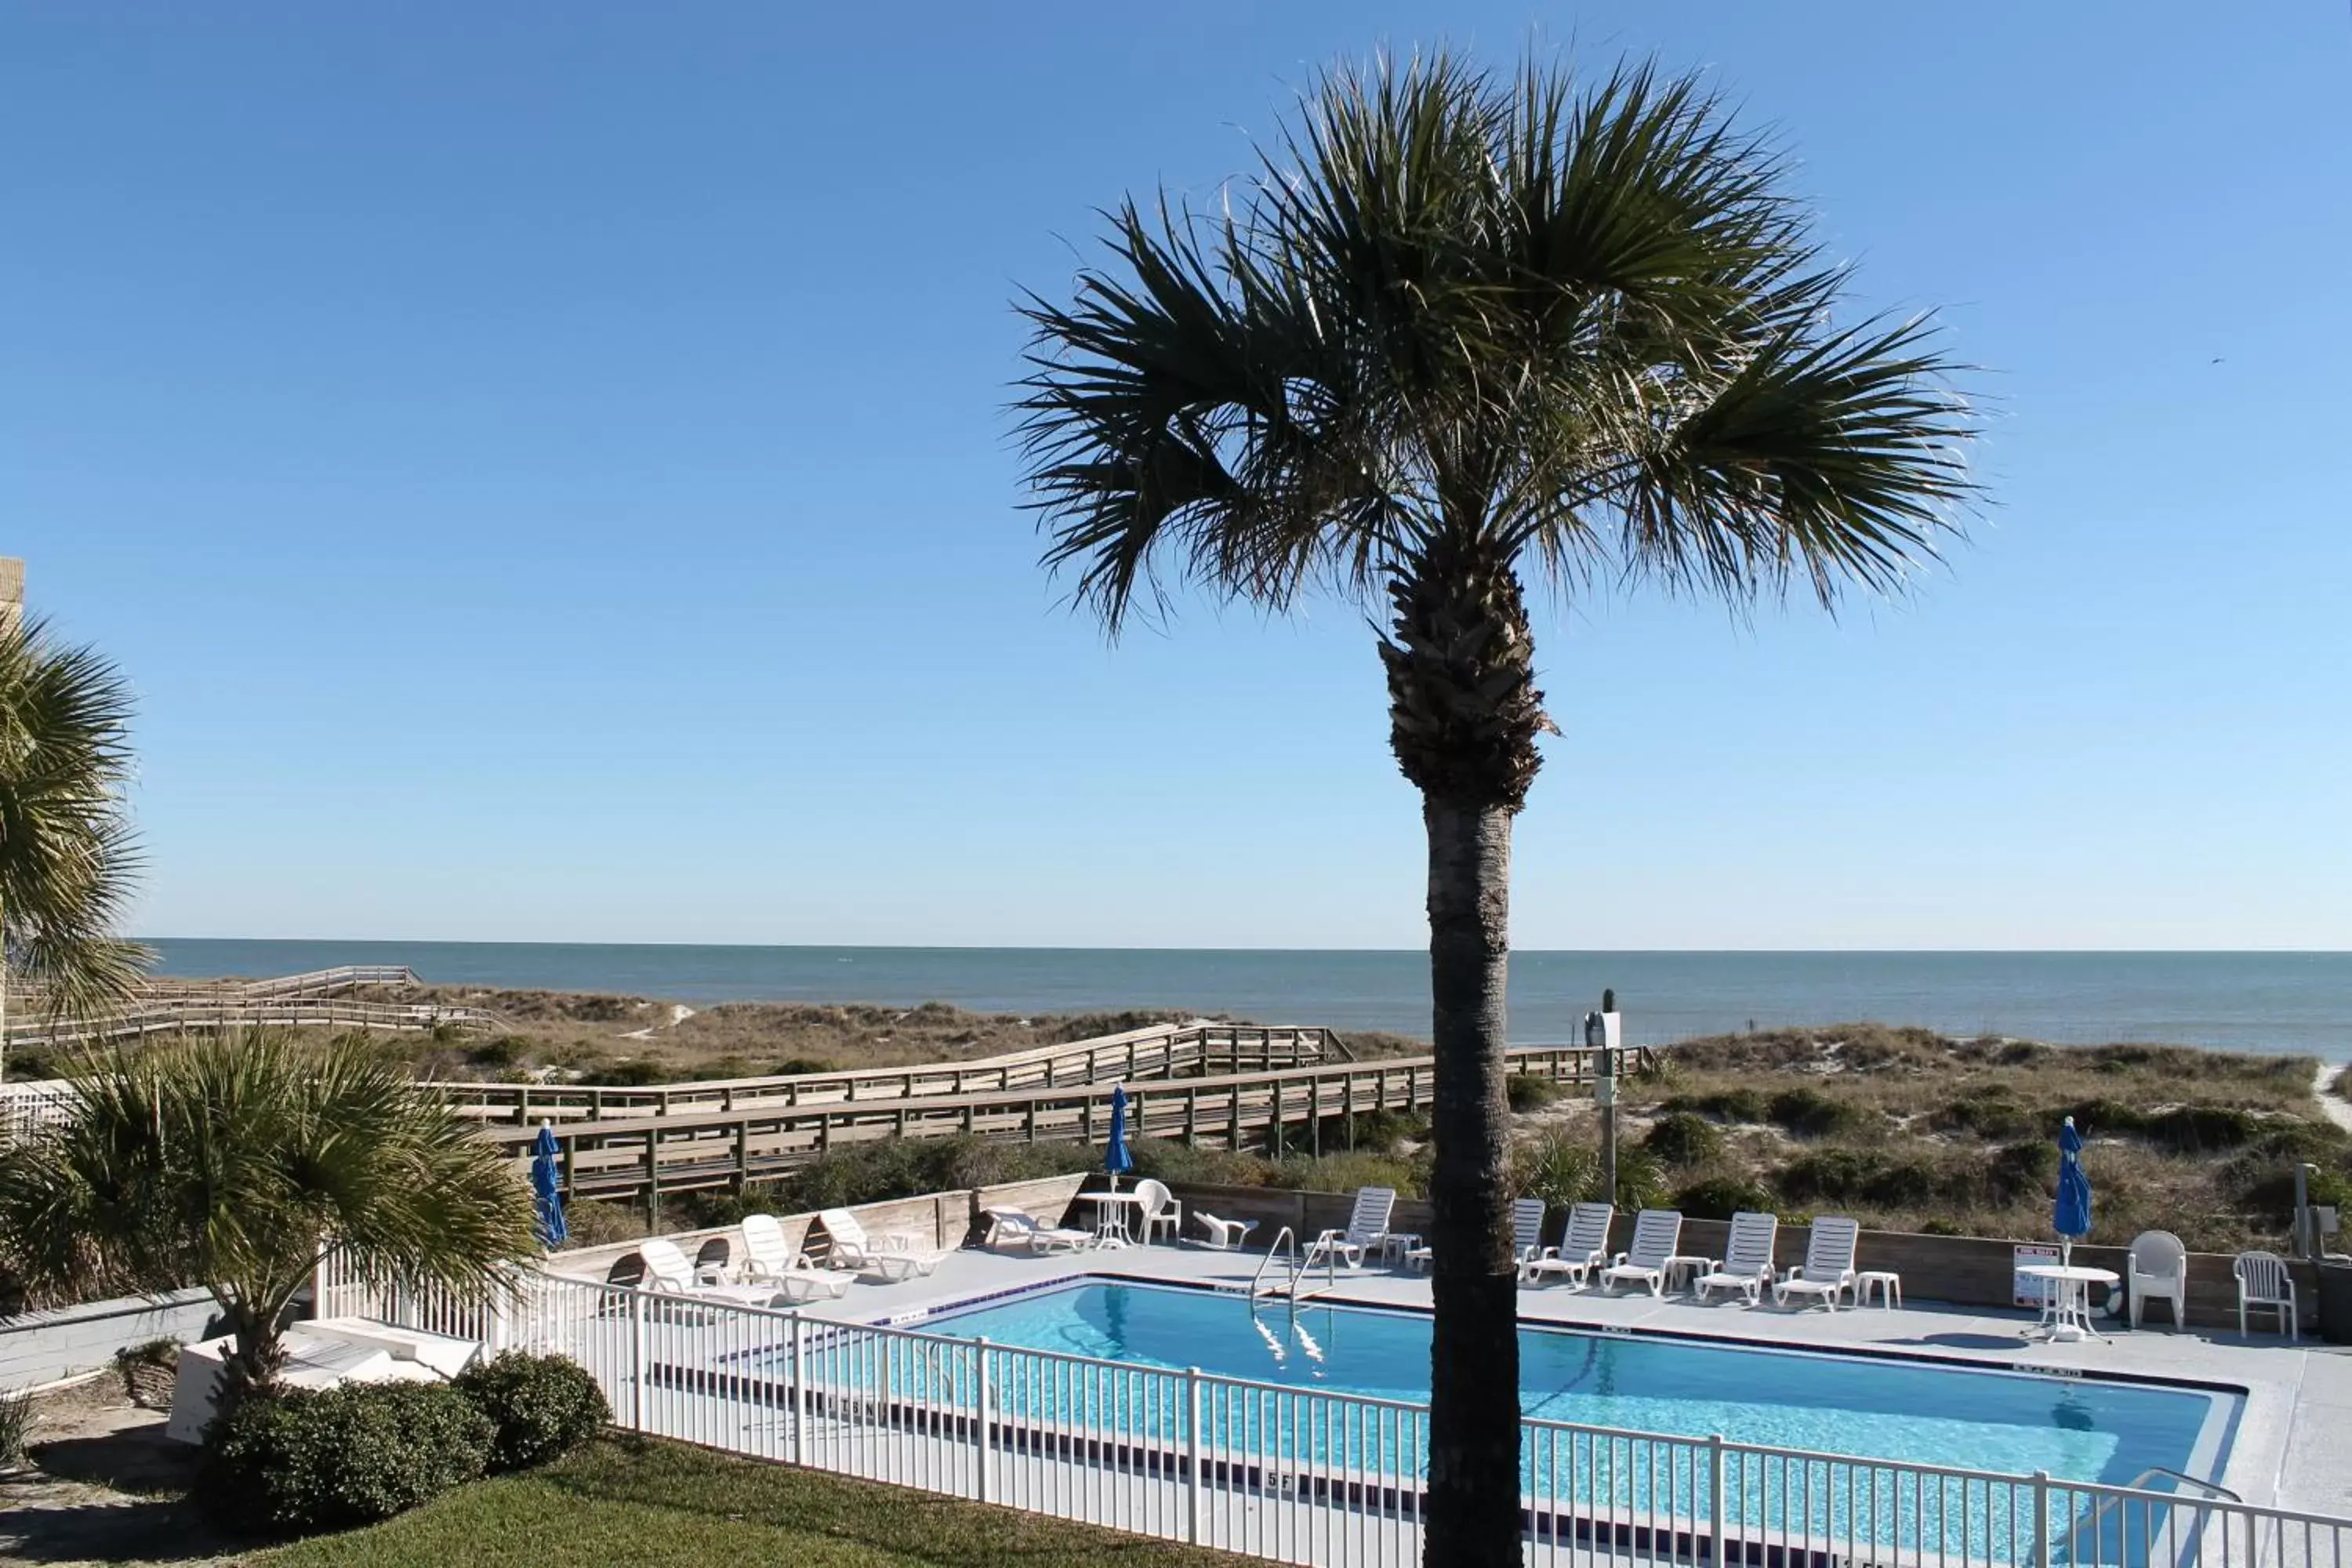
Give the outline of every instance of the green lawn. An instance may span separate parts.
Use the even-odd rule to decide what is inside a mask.
[[[739,1568],[772,1563],[805,1568],[873,1568],[918,1563],[932,1568],[1069,1568],[1106,1562],[1139,1568],[1233,1568],[1243,1560],[1223,1554],[772,1464],[742,1460],[667,1442],[615,1437],[594,1443],[541,1471],[470,1485],[412,1513],[362,1531],[296,1543],[254,1559],[256,1568],[434,1568],[607,1563],[630,1568]]]

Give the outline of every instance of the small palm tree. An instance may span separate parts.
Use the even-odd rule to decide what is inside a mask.
[[[1538,65],[1506,79],[1443,58],[1327,75],[1240,201],[1210,216],[1127,201],[1109,216],[1112,266],[1081,272],[1068,306],[1030,296],[1023,307],[1036,333],[1018,408],[1051,566],[1075,570],[1076,597],[1116,634],[1131,614],[1163,608],[1163,573],[1220,596],[1282,610],[1319,587],[1389,609],[1381,639],[1394,756],[1424,803],[1435,1057],[1433,1376],[1427,1560],[1496,1565],[1519,1562],[1518,1408],[1504,1074],[1509,847],[1547,733],[1522,569],[1565,594],[1610,579],[1714,593],[1740,606],[1799,583],[1827,605],[1848,585],[1889,590],[1926,556],[1969,489],[1958,449],[1972,428],[1924,322],[1838,321],[1843,270],[1821,259],[1769,146],[1738,131],[1697,84],[1630,67],[1580,93],[1564,70]]]
[[[59,646],[38,621],[0,622],[0,1075],[5,1073],[9,970],[38,984],[42,1009],[53,1016],[78,1016],[119,1004],[133,993],[147,954],[113,935],[139,861],[122,796],[131,765],[127,727],[131,706],[127,686],[115,668],[90,648]]]
[[[504,1266],[535,1255],[534,1210],[527,1189],[498,1150],[361,1038],[308,1048],[279,1034],[173,1042],[91,1057],[74,1078],[68,1118],[0,1156],[0,1247],[29,1289],[94,1285],[156,1293],[199,1284],[210,1289],[237,1342],[226,1366],[226,1398],[268,1385],[282,1363],[279,1321],[326,1252],[338,1253],[357,1277],[381,1287],[438,1288],[463,1299],[486,1300],[499,1289]]]

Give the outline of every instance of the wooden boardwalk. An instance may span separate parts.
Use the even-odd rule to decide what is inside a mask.
[[[530,1124],[794,1108],[803,1105],[900,1100],[1121,1081],[1267,1070],[1348,1060],[1350,1053],[1336,1033],[1318,1027],[1248,1026],[1194,1020],[961,1062],[636,1087],[445,1081],[435,1084],[458,1112],[486,1121]]]
[[[576,1121],[554,1127],[570,1195],[657,1204],[662,1194],[743,1184],[783,1175],[834,1149],[883,1140],[970,1136],[1002,1142],[1096,1142],[1107,1136],[1115,1081],[805,1103]],[[1333,1062],[1215,1076],[1127,1082],[1129,1135],[1241,1149],[1276,1127],[1298,1130],[1292,1148],[1319,1154],[1327,1120],[1374,1110],[1416,1110],[1431,1104],[1434,1078],[1433,1058],[1423,1057],[1361,1062]],[[1510,1071],[1568,1083],[1589,1083],[1593,1053],[1580,1046],[1517,1047],[1509,1053]],[[528,1159],[537,1128],[508,1126],[484,1129],[520,1160]],[[1646,1052],[1633,1052],[1628,1066],[1646,1065]]]
[[[417,984],[416,974],[405,965],[351,965],[254,981],[149,981],[137,1003],[82,1020],[53,1020],[44,1016],[38,992],[28,993],[8,1021],[5,1037],[9,1046],[93,1043],[162,1034],[273,1027],[365,1028],[410,1033],[446,1028],[469,1035],[507,1032],[508,1021],[489,1009],[435,1003],[409,1003],[356,995],[363,987],[403,988]]]

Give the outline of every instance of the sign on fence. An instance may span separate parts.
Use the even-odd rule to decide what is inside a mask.
[[[2041,1309],[2046,1305],[2055,1286],[2049,1280],[2024,1278],[2021,1271],[2028,1268],[2057,1266],[2061,1258],[2060,1249],[2056,1246],[2037,1244],[2019,1244],[2013,1247],[2013,1300],[2017,1307]]]

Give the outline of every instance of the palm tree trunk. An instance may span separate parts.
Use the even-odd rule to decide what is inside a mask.
[[[1509,1117],[1505,1089],[1510,806],[1453,804],[1432,796],[1423,803],[1429,851],[1428,886],[1435,1071],[1432,1182],[1433,1274],[1429,1486],[1423,1562],[1430,1568],[1515,1568],[1521,1561],[1517,1299],[1506,1174]]]

